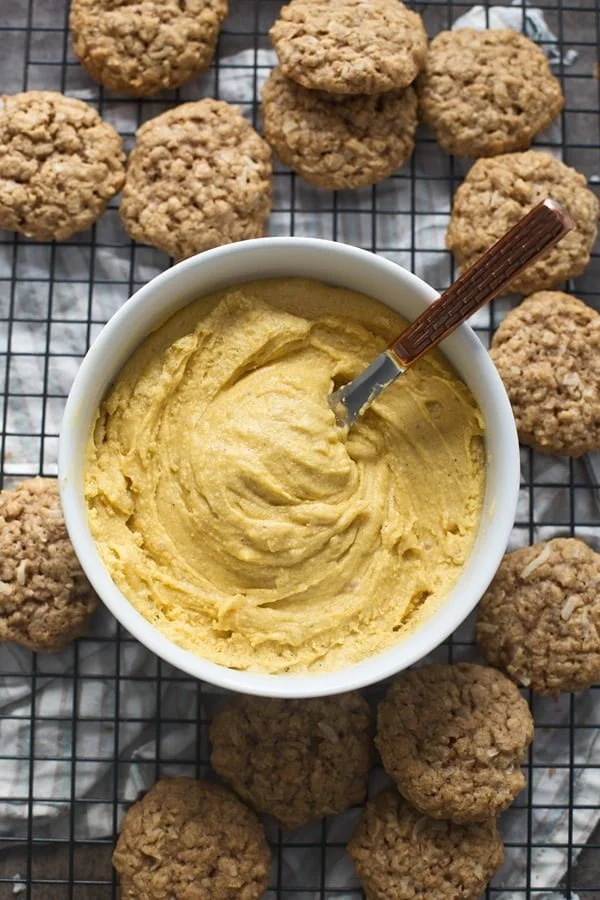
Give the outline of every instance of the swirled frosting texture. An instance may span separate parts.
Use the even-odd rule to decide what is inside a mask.
[[[86,495],[91,530],[113,580],[134,606],[176,644],[229,667],[270,672],[332,670],[360,660],[391,645],[439,604],[457,579],[472,546],[479,519],[484,486],[483,419],[471,394],[439,354],[431,354],[384,394],[349,433],[338,429],[326,401],[333,384],[343,382],[361,370],[403,326],[402,320],[375,301],[352,292],[301,279],[275,279],[246,285],[202,299],[178,313],[148,338],[129,361],[101,406],[88,449]]]

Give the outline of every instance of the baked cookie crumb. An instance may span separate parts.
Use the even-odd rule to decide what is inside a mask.
[[[420,811],[436,819],[447,819],[457,823],[485,821],[497,815],[508,807],[526,783],[520,767],[533,736],[533,722],[528,706],[513,683],[495,669],[467,663],[453,665],[429,665],[406,672],[390,688],[385,698],[379,705],[376,742],[385,769],[394,780],[401,794]]]
[[[11,489],[0,491],[0,518],[2,549],[0,556],[0,641],[13,641],[33,651],[43,652],[60,651],[82,634],[98,601],[77,560],[67,533],[61,509],[57,480],[50,478],[31,478],[21,482]]]
[[[109,0],[71,0],[69,21],[75,53],[89,76],[110,90],[128,95],[147,96],[164,89],[173,89],[182,85],[209,65],[213,57],[220,27],[228,12],[227,0],[131,0],[124,2]]]
[[[210,248],[245,239],[263,236],[271,204],[272,167],[270,147],[246,121],[236,107],[215,99],[204,99],[175,107],[143,124],[136,133],[136,144],[130,156],[120,211],[124,227],[132,238],[161,249],[178,260]]]
[[[547,291],[533,294],[507,314],[493,337],[490,355],[500,374],[510,399],[518,430],[520,440],[540,452],[577,457],[589,451],[600,450],[600,313],[567,293]]]
[[[427,37],[420,15],[410,10],[398,0],[292,0],[281,11],[269,34],[277,54],[281,70],[286,77],[309,89],[325,91],[332,94],[376,94],[393,89],[406,87],[414,81],[423,64],[427,49]]]
[[[244,900],[257,900],[267,887],[270,861],[270,851],[261,824],[252,811],[221,785],[184,777],[162,779],[139,801],[130,808],[122,822],[120,835],[113,854],[113,864],[120,876],[122,900]]]
[[[564,106],[564,100],[560,84],[553,74],[542,50],[530,39],[511,29],[490,29],[479,31],[467,28],[439,33],[430,44],[424,68],[418,79],[419,101],[423,119],[433,132],[439,144],[450,154],[481,157],[528,149],[534,137],[554,120]]]
[[[245,800],[259,811],[275,816],[284,828],[294,829],[330,814],[336,814],[365,799],[371,758],[371,718],[368,703],[356,693],[319,699],[289,700],[236,696],[217,714],[210,727],[212,747],[211,763],[214,770]]]
[[[557,538],[508,553],[504,558],[494,580],[479,604],[476,628],[476,639],[481,652],[490,663],[501,668],[519,685],[530,688],[538,694],[556,696],[561,692],[585,690],[600,679],[600,554],[579,539]]]
[[[504,855],[503,845],[494,820],[468,825],[460,825],[450,822],[434,821],[411,808],[396,791],[386,790],[366,805],[347,849],[368,900],[476,900],[480,897],[489,881],[502,864]]]
[[[547,198],[551,198],[565,206],[576,226],[551,249],[514,279],[505,292],[525,295],[554,287],[567,279],[580,275],[587,265],[596,236],[599,201],[587,185],[585,176],[544,152],[530,150],[525,152],[501,155],[476,161],[457,190],[454,199],[451,218],[446,240],[447,247],[453,252],[462,272],[468,267],[537,204]]]
[[[271,73],[264,87],[262,109],[266,139],[281,159],[308,182],[318,187],[332,190],[353,189],[376,183],[386,178],[403,165],[412,154],[417,123],[417,99],[413,87],[395,90],[379,95],[343,96],[308,90],[289,80],[276,68]]]
[[[85,102],[50,91],[29,91],[2,98],[0,106],[0,228],[16,231],[38,240],[64,240],[92,225],[104,211],[110,200],[122,187],[125,176],[125,158],[121,138],[112,126],[102,120],[96,111]]]

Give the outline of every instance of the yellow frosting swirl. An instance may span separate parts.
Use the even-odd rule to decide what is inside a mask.
[[[402,320],[377,302],[352,292],[301,279],[277,279],[249,284],[199,300],[171,318],[144,342],[125,367],[101,407],[89,446],[85,489],[91,529],[112,579],[136,608],[176,643],[213,661],[236,668],[269,672],[330,670],[355,662],[390,646],[440,604],[459,575],[473,542],[480,514],[484,486],[483,419],[473,397],[439,353],[430,354],[387,391],[349,432],[338,429],[326,399],[333,386],[358,373],[403,326]]]

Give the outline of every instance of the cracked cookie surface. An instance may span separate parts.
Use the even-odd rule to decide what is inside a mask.
[[[536,693],[556,696],[561,692],[584,690],[600,679],[600,554],[579,539],[559,538],[514,551],[505,556],[495,577],[479,605],[476,629],[476,637],[479,648],[490,663],[501,668],[518,684],[532,688]]]
[[[356,188],[376,183],[386,178],[403,165],[413,152],[417,120],[417,99],[413,88],[390,91],[380,95],[342,96],[307,90],[286,78],[279,69],[273,69],[264,87],[262,107],[266,139],[281,159],[308,182],[318,187],[335,190]]]
[[[465,28],[438,34],[430,44],[424,68],[417,81],[420,107],[425,122],[433,132],[439,144],[450,154],[483,157],[527,149],[535,136],[553,121],[565,104],[559,81],[554,77],[543,51],[532,41],[511,29],[494,29],[481,31]]]
[[[84,632],[86,624],[98,601],[80,566],[68,537],[61,509],[57,481],[51,478],[30,478],[0,493],[0,522],[2,538],[2,552],[0,556],[0,641],[14,641],[31,650],[41,652],[60,651]]]
[[[259,900],[267,886],[270,860],[270,852],[262,826],[255,814],[226,789],[219,785],[185,777],[162,779],[139,801],[129,809],[122,822],[120,835],[113,854],[113,864],[121,878],[121,900],[213,900]]]
[[[38,240],[64,240],[92,225],[104,211],[110,200],[121,188],[125,178],[123,145],[120,137],[111,125],[103,121],[95,110],[85,102],[55,92],[32,91],[3,97],[0,106],[0,227],[19,232]]]
[[[270,211],[272,174],[270,147],[245,120],[237,108],[222,101],[205,99],[175,107],[143,124],[136,133],[136,145],[130,155],[120,211],[125,230],[135,239],[159,248],[178,259],[224,244],[264,235],[266,220]]]
[[[89,76],[112,91],[137,96],[151,95],[161,90],[179,87],[208,66],[213,58],[220,27],[228,12],[227,0],[71,0],[70,25],[75,53]]]
[[[283,74],[304,87],[336,94],[374,94],[411,85],[422,67],[427,49],[427,36],[420,16],[397,0],[294,0],[283,7],[269,34],[276,51]]]
[[[520,440],[540,452],[577,457],[587,452],[600,449],[600,313],[570,294],[549,291],[534,293],[506,315],[493,337],[490,356],[497,368],[507,390],[516,422]]]
[[[473,664],[461,663],[454,665],[430,665],[407,672],[394,683],[379,706],[376,742],[385,769],[394,780],[400,792],[409,802],[426,815],[459,823],[483,821],[497,815],[508,807],[526,783],[519,767],[533,736],[533,722],[527,704],[513,683],[497,670]]]
[[[251,697],[234,697],[217,715],[209,728],[212,747],[211,763],[214,770],[231,785],[237,793],[259,811],[274,815],[285,828],[296,828],[327,815],[342,812],[353,804],[362,802],[366,795],[371,756],[371,715],[366,701],[356,693],[321,699],[285,700]]]

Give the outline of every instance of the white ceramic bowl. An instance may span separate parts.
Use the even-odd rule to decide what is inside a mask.
[[[466,324],[443,342],[442,350],[474,394],[486,420],[487,479],[481,522],[472,552],[455,587],[437,612],[396,646],[348,668],[324,674],[270,675],[234,670],[211,663],[169,641],[133,608],[106,571],[88,527],[83,491],[86,448],[98,405],[126,361],[148,334],[184,305],[203,295],[238,283],[266,277],[303,276],[346,287],[375,297],[411,320],[438,296],[435,290],[412,274],[388,260],[344,244],[322,240],[292,237],[251,240],[208,251],[182,262],[152,280],[129,299],[103,329],[83,361],[67,402],[60,439],[59,464],[60,489],[66,524],[77,555],[89,579],[106,606],[131,634],[164,660],[194,677],[234,691],[277,697],[304,697],[334,694],[376,682],[415,663],[446,639],[473,610],[492,578],[503,555],[514,520],[519,484],[519,455],[515,424],[503,385],[481,342]]]

